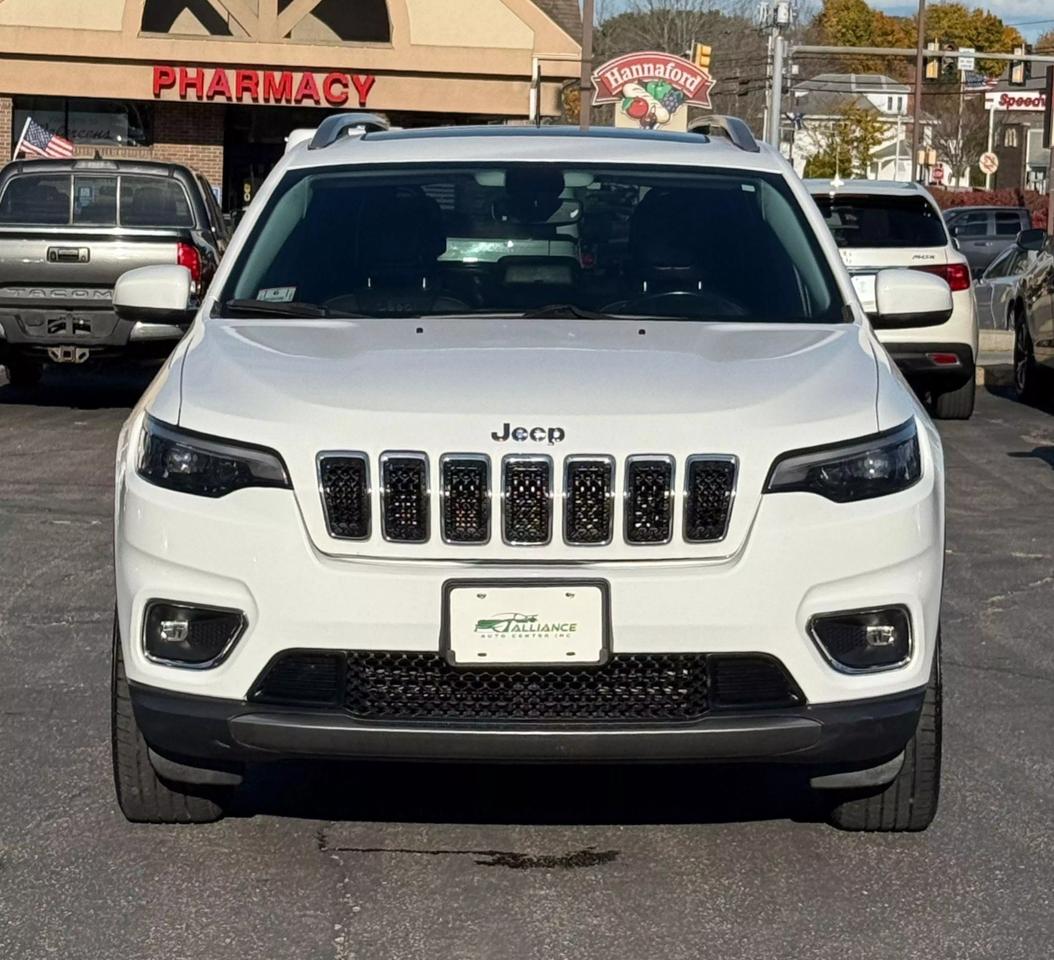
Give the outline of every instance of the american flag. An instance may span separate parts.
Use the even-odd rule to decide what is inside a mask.
[[[39,157],[60,159],[74,157],[74,145],[71,141],[52,133],[32,119],[28,119],[19,146],[26,154]]]

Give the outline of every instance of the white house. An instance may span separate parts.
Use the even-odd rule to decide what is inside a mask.
[[[855,171],[856,177],[866,173],[867,179],[910,180],[912,175],[911,152],[911,120],[908,114],[910,87],[881,74],[838,74],[828,73],[801,82],[792,87],[792,99],[787,109],[792,129],[788,155],[797,173],[802,174],[808,159],[826,146],[832,126],[839,121],[847,108],[857,107],[873,113],[885,123],[886,134],[874,150],[867,171]],[[923,142],[929,142],[928,130],[924,129]]]

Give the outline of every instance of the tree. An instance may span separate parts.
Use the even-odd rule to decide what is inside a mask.
[[[804,176],[828,178],[838,175],[845,177],[867,177],[873,153],[886,137],[887,126],[875,111],[856,105],[852,105],[843,110],[838,120],[820,134],[821,148],[807,162]]]
[[[964,4],[957,2],[935,4],[926,8],[926,29],[927,39],[938,42],[942,46],[966,47],[993,52],[1006,53],[1012,52],[1015,46],[1024,42],[1020,32],[1011,27],[1007,27],[999,17],[983,9],[968,9]],[[991,77],[999,76],[1005,68],[1004,61],[980,60],[977,65],[979,71]]]
[[[947,163],[951,167],[956,179],[975,166],[987,146],[988,116],[982,95],[962,96],[958,82],[943,84],[924,97],[923,108],[935,121],[932,130],[932,142],[940,161]]]
[[[1034,52],[1046,55],[1054,55],[1054,27],[1040,36],[1034,45]]]

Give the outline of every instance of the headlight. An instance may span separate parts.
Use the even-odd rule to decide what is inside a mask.
[[[816,493],[836,502],[849,502],[882,496],[905,490],[921,478],[921,461],[916,426],[913,419],[891,430],[846,442],[787,453],[780,457],[772,467],[765,489],[765,493],[795,491]]]
[[[141,436],[137,472],[146,480],[159,486],[194,495],[216,498],[246,487],[291,487],[282,458],[272,450],[205,436],[170,426],[147,416]]]

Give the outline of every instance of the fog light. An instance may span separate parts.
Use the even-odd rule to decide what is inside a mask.
[[[902,665],[909,659],[911,651],[911,620],[905,607],[888,607],[876,609],[818,615],[810,621],[809,631],[826,657],[836,669],[848,672],[861,672],[888,669]]]
[[[148,658],[156,662],[200,669],[215,666],[225,658],[245,629],[246,621],[243,613],[238,610],[180,604],[163,601],[152,601],[147,607],[144,626],[144,649]]]

